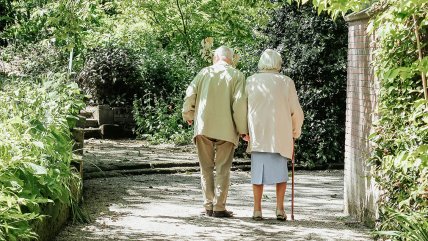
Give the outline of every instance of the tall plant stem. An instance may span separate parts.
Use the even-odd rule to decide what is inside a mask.
[[[68,72],[69,76],[71,76],[72,70],[73,58],[74,52],[74,48],[72,48],[70,52],[69,59]]]
[[[417,19],[415,15],[413,15],[415,33],[418,52],[418,57],[419,61],[422,61],[423,57],[422,49],[420,41],[420,38],[419,27]],[[427,86],[426,73],[422,71],[421,70],[422,83],[424,92],[424,96],[425,100],[428,100],[428,93]]]

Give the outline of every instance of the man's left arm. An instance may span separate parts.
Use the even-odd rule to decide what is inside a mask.
[[[186,91],[186,95],[184,99],[184,102],[182,112],[182,116],[185,121],[190,125],[193,124],[195,109],[197,93],[197,81],[199,77],[199,75],[195,77],[195,78],[188,87]]]
[[[236,84],[235,84],[233,92],[233,101],[232,105],[233,117],[238,133],[242,135],[244,134],[248,134],[247,113],[247,96],[245,92],[245,79],[244,75],[240,72],[239,72]]]

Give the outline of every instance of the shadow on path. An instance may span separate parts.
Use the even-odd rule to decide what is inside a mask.
[[[248,172],[233,172],[231,176],[231,187],[228,200],[228,209],[235,213],[235,217],[228,219],[211,218],[201,214],[203,210],[199,175],[195,173],[191,174],[145,175],[85,180],[84,196],[85,200],[84,206],[88,211],[93,221],[84,225],[80,224],[67,226],[59,236],[56,241],[115,240],[370,240],[369,230],[359,225],[349,226],[345,224],[347,219],[343,214],[343,171],[319,171],[315,172],[297,171],[296,176],[295,221],[280,222],[274,219],[275,211],[275,193],[274,186],[266,186],[263,201],[263,215],[266,219],[260,222],[252,221],[252,190],[250,182],[250,176]],[[286,210],[289,214],[290,202],[290,190],[287,190]]]

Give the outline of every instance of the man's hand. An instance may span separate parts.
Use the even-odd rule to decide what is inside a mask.
[[[192,125],[193,124],[193,120],[187,120],[188,125]]]
[[[249,142],[250,140],[250,136],[247,134],[242,134],[241,137],[244,141]]]

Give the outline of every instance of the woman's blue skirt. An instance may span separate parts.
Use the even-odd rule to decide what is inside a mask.
[[[251,184],[275,184],[289,181],[288,180],[288,171],[287,162],[289,159],[280,155],[279,153],[259,152],[251,152]]]

